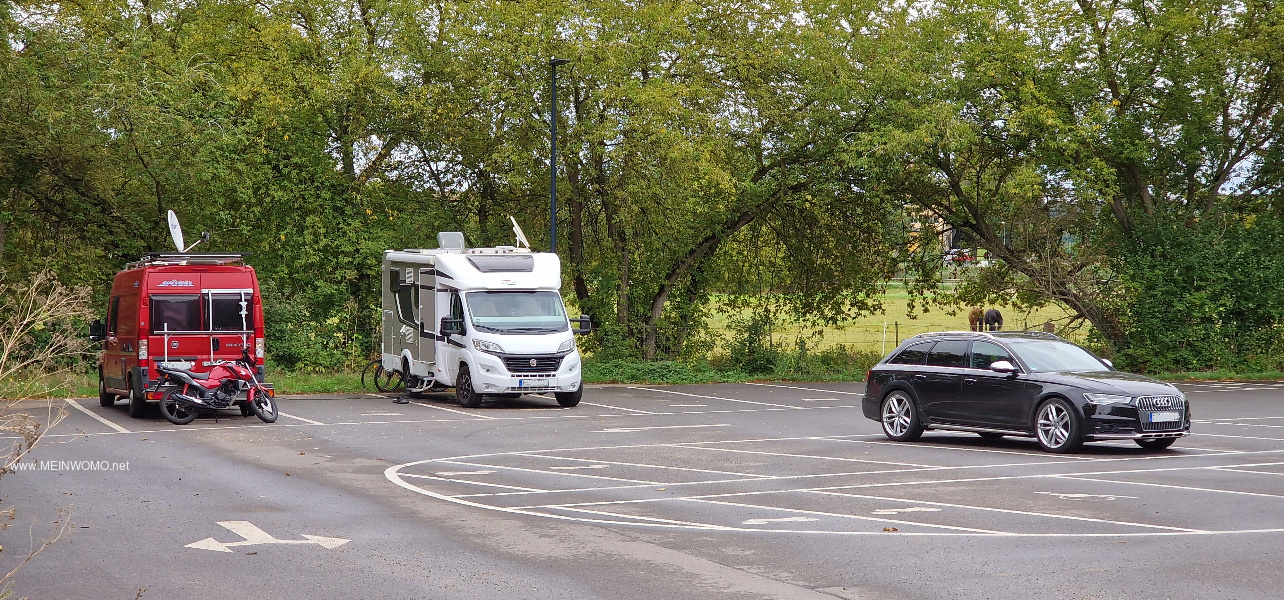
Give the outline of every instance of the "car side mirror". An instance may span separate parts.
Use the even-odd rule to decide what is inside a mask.
[[[1017,372],[1017,368],[1010,362],[1005,360],[1001,360],[991,363],[990,368],[993,372],[1008,374]]]
[[[106,338],[105,325],[101,320],[95,319],[89,326],[89,339],[94,342],[100,342]]]
[[[572,330],[574,334],[583,335],[591,333],[591,320],[589,316],[585,314],[581,314],[579,318],[569,320],[580,325]]]
[[[1102,358],[1101,361],[1108,367],[1112,369],[1113,369],[1113,363],[1111,360]]]
[[[395,294],[399,292],[402,284],[399,269],[394,269],[389,271],[389,278],[388,291]]]
[[[440,332],[442,336],[455,335],[463,335],[465,332],[463,319],[447,317],[443,317],[440,322]]]

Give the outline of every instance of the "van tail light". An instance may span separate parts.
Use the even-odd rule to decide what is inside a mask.
[[[865,377],[865,381],[868,383],[871,379],[872,375],[872,370],[868,370]]]
[[[148,341],[144,339],[138,341],[138,345],[137,356],[138,360],[148,360]]]
[[[256,358],[260,359],[264,358],[264,338],[257,338],[255,341],[255,354]]]

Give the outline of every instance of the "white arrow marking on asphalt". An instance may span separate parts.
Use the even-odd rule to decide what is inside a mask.
[[[434,474],[441,476],[475,475],[483,475],[495,473],[495,470],[481,470],[479,471],[449,471],[437,472]]]
[[[1107,500],[1114,500],[1120,498],[1136,499],[1137,497],[1121,495],[1115,495],[1111,494],[1105,495],[1099,495],[1076,493],[1035,492],[1034,493],[1038,494],[1055,496],[1061,499],[1078,499],[1099,498]]]
[[[187,545],[184,547],[232,553],[231,547],[235,547],[262,544],[316,544],[328,549],[332,549],[351,541],[346,539],[303,534],[304,540],[279,540],[248,521],[225,521],[216,523],[245,539],[241,541],[224,543],[212,538],[207,538]]]
[[[807,517],[784,517],[786,518],[765,519],[761,518],[757,519],[751,519],[743,521],[742,523],[748,525],[761,525],[776,522],[807,522],[816,521],[819,519]]]
[[[612,428],[596,431],[599,432],[608,432],[612,433],[633,432],[647,430],[664,429],[687,428],[727,427],[730,424],[710,424],[706,425],[689,425],[667,426],[640,427],[632,428]]]
[[[916,512],[938,512],[942,509],[927,507],[906,507],[908,508],[888,509],[881,509],[873,511],[873,514],[882,515],[893,515],[901,513]]]

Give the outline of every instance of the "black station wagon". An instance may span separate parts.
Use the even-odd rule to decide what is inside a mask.
[[[864,416],[881,422],[884,433],[892,440],[910,441],[933,429],[975,432],[986,438],[1009,436],[1034,437],[1045,451],[1060,453],[1073,452],[1087,441],[1130,439],[1147,449],[1163,449],[1190,432],[1190,412],[1186,398],[1175,386],[1147,377],[1114,370],[1109,362],[1053,334],[1037,332],[950,332],[923,334],[908,339],[869,371],[863,404]]]

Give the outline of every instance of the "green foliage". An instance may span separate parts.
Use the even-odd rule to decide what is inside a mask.
[[[742,372],[752,374],[761,374],[771,372],[780,356],[780,351],[773,342],[771,335],[775,317],[764,311],[757,311],[730,321],[729,328],[732,334],[728,342],[728,365]]]
[[[1212,220],[1193,223],[1161,222],[1138,229],[1122,252],[1117,267],[1130,292],[1120,310],[1128,341],[1117,355],[1123,367],[1153,372],[1226,369],[1239,372],[1277,371],[1284,367],[1284,351],[1279,342],[1284,322],[1284,223],[1276,215],[1263,215],[1259,218]]]
[[[708,314],[718,300],[814,328],[880,310],[881,291],[890,278],[907,277],[914,312],[938,302],[1031,306],[1062,302],[1092,326],[1105,347],[1139,369],[1206,368],[1233,363],[1276,365],[1279,316],[1271,297],[1284,296],[1266,231],[1284,190],[1284,7],[1268,2],[1119,3],[989,0],[895,3],[767,2],[749,11],[736,2],[677,0],[641,3],[476,0],[435,4],[412,0],[268,0],[250,3],[167,0],[65,3],[25,0],[0,5],[0,266],[16,276],[51,268],[66,284],[92,286],[99,308],[112,273],[144,252],[167,250],[164,211],[176,210],[190,233],[213,232],[208,250],[249,252],[265,288],[270,355],[280,364],[303,370],[359,368],[378,340],[378,265],[383,249],[430,246],[438,230],[463,230],[473,246],[511,242],[507,215],[517,216],[537,247],[547,247],[549,56],[571,59],[559,72],[559,230],[568,298],[592,317],[598,332],[584,346],[604,360],[665,357],[696,365],[713,347]],[[814,363],[810,345],[776,349],[752,322],[737,325],[734,368],[763,373]],[[989,252],[996,264],[949,293],[940,286],[942,228]]]

